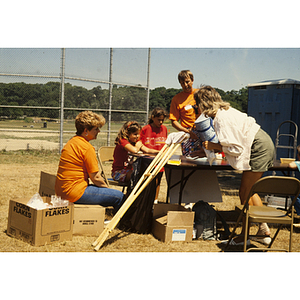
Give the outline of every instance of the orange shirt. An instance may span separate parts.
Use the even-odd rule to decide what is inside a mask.
[[[83,194],[89,182],[88,181],[89,173],[93,173],[99,171],[97,158],[94,147],[87,141],[83,137],[79,136],[75,136],[69,140],[62,150],[56,179],[55,188],[56,195],[61,197],[63,199],[73,202],[77,201]]]
[[[196,90],[197,92],[197,89],[193,89],[192,93],[187,93],[183,91],[173,97],[172,102],[171,100],[169,119],[171,120],[178,121],[180,120],[182,126],[186,128],[194,127],[193,126],[195,121],[198,117],[201,114],[196,114],[194,108],[191,106],[196,105],[196,102],[193,95]]]

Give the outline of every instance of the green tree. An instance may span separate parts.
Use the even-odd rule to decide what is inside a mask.
[[[98,87],[94,87],[91,91],[91,98],[92,96],[91,104],[91,108],[102,109],[108,109],[109,100],[108,99],[109,95],[107,90],[103,90],[101,86],[96,86]]]
[[[40,99],[37,100],[38,104],[36,105],[45,106],[50,106],[49,103],[52,103],[53,106],[59,106],[60,92],[60,83],[58,82],[49,82],[44,85],[43,84],[42,93]]]
[[[166,109],[169,112],[171,101],[174,96],[180,92],[181,92],[181,89],[177,89],[171,88],[167,89],[164,87],[159,87],[152,90],[150,91],[149,100],[149,109],[150,111],[154,109],[156,107],[162,107]]]
[[[23,82],[11,83],[0,83],[0,104],[5,105],[28,106],[41,106],[60,107],[60,82],[51,81],[44,84],[27,84]],[[109,89],[104,89],[100,86],[96,86],[89,90],[81,86],[74,86],[69,83],[65,83],[65,93],[64,97],[65,115],[66,118],[74,118],[79,111],[69,110],[66,108],[99,109],[108,109],[109,105]],[[143,88],[122,86],[113,85],[112,94],[112,109],[119,110],[146,111],[146,106],[147,90]],[[168,113],[169,111],[172,98],[182,90],[180,89],[159,87],[149,91],[149,111],[158,106],[165,108]],[[248,92],[247,88],[243,88],[238,91],[232,90],[226,92],[220,89],[216,88],[224,101],[228,101],[232,106],[244,112],[248,111],[247,110]],[[30,116],[44,116],[53,117],[53,115],[58,115],[58,111],[43,109],[27,109],[29,110],[17,109],[15,113],[13,109],[0,108],[1,115],[13,117],[18,117],[24,113]],[[146,115],[139,113],[119,113],[113,113],[114,120],[124,121],[128,119],[132,119],[144,121]],[[102,114],[107,117],[107,112],[103,111]]]
[[[247,88],[243,88],[238,91],[233,90],[225,92],[223,90],[216,88],[217,91],[220,95],[223,101],[229,102],[231,106],[241,111],[246,113],[247,112],[248,92]]]

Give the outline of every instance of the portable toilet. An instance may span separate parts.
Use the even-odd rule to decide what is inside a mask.
[[[289,79],[280,79],[278,80],[272,80],[249,84],[248,85],[248,115],[254,117],[263,130],[267,132],[271,137],[275,145],[277,130],[280,124],[285,121],[290,120],[294,122],[299,126],[300,122],[300,81]],[[294,157],[294,153],[290,154],[290,150],[284,149],[278,149],[277,153],[277,157]],[[293,134],[294,130],[293,128],[281,128],[284,130]],[[299,136],[298,134],[297,145],[300,144]],[[284,126],[290,126],[289,124]]]

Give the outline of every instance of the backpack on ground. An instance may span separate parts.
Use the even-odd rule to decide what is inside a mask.
[[[197,232],[197,237],[201,237],[204,240],[209,240],[226,239],[230,236],[230,231],[228,226],[226,222],[220,214],[214,209],[212,205],[201,200],[194,204],[192,209],[195,213],[194,221],[196,229],[203,232]],[[217,216],[221,221],[224,228],[224,232],[222,236],[217,234]]]

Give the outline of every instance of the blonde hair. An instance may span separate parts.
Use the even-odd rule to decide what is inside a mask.
[[[81,135],[83,132],[86,127],[89,131],[93,129],[92,128],[96,127],[100,127],[104,126],[105,122],[105,118],[101,115],[99,115],[91,111],[84,111],[80,113],[79,113],[75,119],[75,126],[77,131],[76,133],[77,135]]]
[[[126,139],[128,142],[130,134],[134,133],[138,131],[141,131],[141,125],[139,125],[139,123],[135,121],[128,121],[123,124],[123,125],[120,129],[118,134],[115,140],[115,143],[116,145],[119,144],[121,139]]]
[[[226,102],[223,101],[220,95],[215,89],[210,86],[202,86],[201,88],[194,93],[194,98],[196,102],[202,113],[207,117],[215,117],[216,113],[220,109],[228,110],[230,106],[230,103]]]
[[[180,84],[182,82],[187,78],[188,78],[192,81],[194,81],[194,77],[191,71],[189,70],[183,70],[178,74],[178,79]]]
[[[153,122],[152,118],[163,116],[165,120],[166,116],[167,118],[167,113],[163,108],[157,107],[153,109],[148,120],[148,124],[154,123]]]

